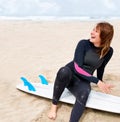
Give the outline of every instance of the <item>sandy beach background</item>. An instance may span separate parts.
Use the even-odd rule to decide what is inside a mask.
[[[80,39],[86,39],[90,37],[90,33],[94,26],[98,22],[88,21],[84,22],[78,21],[34,21],[26,21],[0,20],[0,122],[53,122],[47,118],[47,114],[50,108],[51,100],[49,100],[27,94],[20,91],[15,88],[17,84],[21,83],[20,77],[23,76],[32,82],[39,82],[38,74],[44,74],[49,81],[50,82],[54,82],[57,70],[62,66],[63,66],[73,58],[74,50],[77,44]],[[110,62],[107,66],[105,71],[104,80],[109,83],[116,85],[111,94],[118,96],[120,96],[120,62],[119,64],[120,58],[120,41],[119,37],[120,27],[120,20],[112,20],[108,21],[114,25],[115,33],[112,44],[112,46],[114,49],[114,54]],[[101,111],[90,109],[87,108],[84,113],[81,122],[120,122],[120,115]],[[72,105],[67,104],[63,103],[59,103],[58,116],[54,122],[64,122],[68,122],[72,107]],[[94,84],[92,89],[99,90]]]

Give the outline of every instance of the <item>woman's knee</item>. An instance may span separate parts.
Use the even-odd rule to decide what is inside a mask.
[[[62,81],[67,80],[71,80],[72,76],[72,72],[70,68],[68,67],[63,67],[61,68],[60,68],[57,74],[57,77]]]

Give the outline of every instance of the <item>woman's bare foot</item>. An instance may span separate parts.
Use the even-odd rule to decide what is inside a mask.
[[[48,114],[48,118],[55,120],[57,115],[57,105],[52,104],[50,111]]]

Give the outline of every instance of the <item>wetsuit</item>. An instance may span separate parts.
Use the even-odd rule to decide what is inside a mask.
[[[65,87],[69,89],[73,94],[76,98],[76,101],[74,105],[71,113],[70,122],[78,122],[85,108],[85,105],[91,89],[90,83],[92,82],[97,84],[99,80],[102,80],[104,69],[106,65],[110,59],[113,53],[113,49],[111,46],[108,52],[104,57],[100,58],[99,54],[98,53],[101,49],[97,47],[94,46],[89,40],[80,40],[76,48],[73,61],[72,61],[63,67],[59,69],[59,70],[56,77],[54,86],[53,101],[52,99],[53,104],[57,105],[58,102],[61,95],[65,88]],[[93,74],[96,69],[97,71],[97,77],[93,76]]]

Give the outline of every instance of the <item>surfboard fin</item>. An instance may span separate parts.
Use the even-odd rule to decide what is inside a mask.
[[[41,81],[42,84],[48,85],[48,81],[46,79],[43,75],[39,75],[39,77]]]
[[[22,82],[23,80],[24,86],[27,86],[28,88],[28,90],[32,91],[36,91],[35,87],[25,78],[23,77],[21,77]]]

